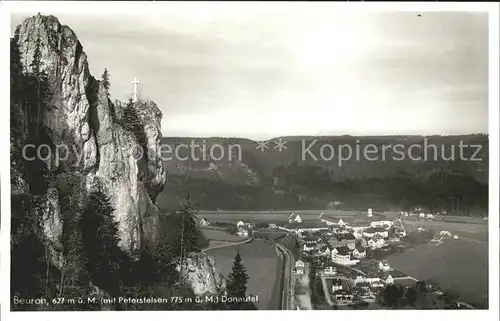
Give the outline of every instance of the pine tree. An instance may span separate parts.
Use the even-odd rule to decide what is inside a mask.
[[[177,241],[171,247],[171,252],[172,250],[175,257],[180,257],[181,261],[186,257],[189,252],[198,252],[200,249],[200,245],[198,241],[198,233],[196,221],[196,216],[198,212],[195,208],[191,200],[189,194],[183,203],[182,203],[180,211],[179,209],[180,223],[180,232]]]
[[[118,245],[119,240],[118,233],[118,224],[114,219],[112,214],[114,210],[109,201],[108,197],[102,191],[97,191],[90,194],[85,204],[80,222],[83,236],[83,240],[85,252],[88,259],[87,264],[87,269],[92,280],[96,284],[102,287],[111,295],[115,295],[119,292],[119,287],[122,277],[120,273],[123,254]]]
[[[139,144],[143,150],[143,155],[147,155],[147,143],[146,134],[145,134],[141,119],[137,110],[136,105],[130,98],[124,109],[123,114],[123,120],[122,125],[123,123],[124,128],[132,132],[136,138]]]
[[[238,251],[234,259],[232,271],[229,275],[227,288],[229,296],[234,297],[244,297],[246,293],[247,287],[248,276],[245,268],[242,263],[242,260],[239,251]]]
[[[41,43],[40,37],[39,36],[35,42],[35,50],[34,50],[32,62],[30,64],[31,73],[35,75],[37,75],[40,73],[41,53],[40,49]]]
[[[107,91],[107,96],[109,97],[110,79],[110,75],[106,67],[102,75],[102,82],[104,87]]]
[[[62,245],[63,265],[61,269],[60,288],[60,295],[63,295],[64,288],[67,283],[73,286],[77,285],[81,283],[85,285],[87,282],[88,275],[86,267],[87,263],[85,254],[83,234],[80,224],[82,217],[82,205],[84,197],[83,178],[79,171],[63,173],[57,177],[57,187],[59,191],[59,201],[63,228],[60,239]]]

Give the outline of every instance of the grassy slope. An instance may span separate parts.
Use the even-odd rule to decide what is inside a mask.
[[[274,245],[271,241],[265,240],[255,240],[246,244],[244,244],[217,249],[209,250],[206,253],[215,259],[217,267],[223,271],[224,275],[228,275],[232,270],[233,261],[236,254],[239,250],[244,265],[247,271],[249,277],[247,294],[259,294],[259,302],[256,303],[258,309],[268,309],[269,305],[272,300],[275,284],[278,260]]]
[[[388,257],[389,262],[392,267],[421,280],[434,280],[445,290],[450,289],[459,294],[462,299],[479,307],[487,307],[488,289],[488,261],[487,224],[473,224],[438,222],[416,222],[409,225],[411,229],[421,226],[437,231],[446,230],[465,238],[457,240],[446,240],[440,244],[430,242],[408,251]]]

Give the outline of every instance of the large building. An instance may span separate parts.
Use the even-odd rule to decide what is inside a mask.
[[[278,228],[289,232],[301,233],[306,232],[326,231],[328,228],[325,223],[316,221],[304,221],[306,222],[299,223],[295,222],[286,224],[283,226],[278,226]]]
[[[348,247],[351,251],[355,249],[355,240],[356,240],[355,236],[351,233],[344,233],[342,234],[337,234],[337,237],[342,245]]]
[[[336,264],[348,266],[357,264],[360,260],[353,260],[351,257],[351,253],[352,251],[346,246],[342,246],[344,247],[338,247],[332,250],[332,262],[336,263]]]

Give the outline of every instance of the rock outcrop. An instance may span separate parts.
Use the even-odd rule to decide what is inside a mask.
[[[40,51],[41,70],[47,73],[53,94],[53,109],[47,112],[44,119],[44,125],[51,129],[55,144],[71,141],[81,153],[80,164],[85,177],[86,186],[90,190],[97,182],[101,182],[115,209],[114,216],[119,225],[120,246],[128,252],[141,248],[144,242],[154,242],[156,234],[155,225],[158,215],[155,199],[165,182],[165,172],[156,152],[159,146],[161,137],[160,125],[162,114],[154,102],[140,102],[136,106],[140,114],[150,156],[145,169],[140,167],[136,152],[142,148],[133,133],[125,129],[116,121],[115,108],[109,98],[106,88],[90,74],[87,57],[76,35],[69,27],[61,25],[56,17],[39,15],[27,19],[16,29],[16,33],[23,69],[29,71],[37,43]],[[53,221],[53,214],[51,223],[46,226],[46,235],[55,240],[60,232],[60,222]],[[57,206],[51,197],[51,205]],[[23,185],[20,181],[19,188]]]
[[[177,265],[177,271],[180,272],[181,277],[191,289],[195,295],[201,295],[209,293],[217,293],[226,288],[226,281],[222,273],[217,268],[214,259],[203,253],[191,253],[183,260],[182,269],[180,264]]]

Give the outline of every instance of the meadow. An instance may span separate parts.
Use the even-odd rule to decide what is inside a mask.
[[[292,212],[300,215],[303,221],[318,221],[322,212],[326,215],[332,217],[346,219],[353,218],[360,212],[352,211],[330,210],[319,211],[315,210],[283,211],[278,211],[200,211],[199,215],[204,217],[211,221],[236,222],[241,220],[247,223],[257,223],[261,222],[272,223],[279,223],[288,222],[289,217]]]
[[[487,246],[488,238],[488,221],[484,221],[480,219],[476,219],[474,220],[469,218],[469,222],[451,222],[442,220],[422,221],[403,221],[404,225],[411,231],[421,227],[438,232],[443,230],[448,231],[461,237],[466,238],[474,242],[485,243],[485,246]]]
[[[279,287],[278,269],[279,265],[278,257],[274,243],[272,241],[263,239],[257,239],[248,243],[232,246],[207,250],[206,254],[212,257],[216,261],[216,265],[226,277],[231,273],[234,259],[238,251],[242,258],[242,262],[247,271],[249,277],[248,284],[247,294],[259,295],[259,302],[255,303],[259,310],[274,309],[279,309],[279,301],[275,298],[277,294],[274,287]]]
[[[217,229],[205,228],[201,228],[200,230],[204,237],[209,241],[217,241],[234,242],[238,242],[243,240],[245,239],[241,237],[236,235],[231,234],[223,230]]]
[[[436,243],[430,242],[404,252],[404,253],[391,255],[387,259],[389,263],[392,267],[418,279],[437,283],[443,290],[451,292],[458,295],[459,299],[474,305],[479,308],[486,308],[488,297],[488,247],[486,243],[478,242],[465,239],[450,239],[440,243]]]

